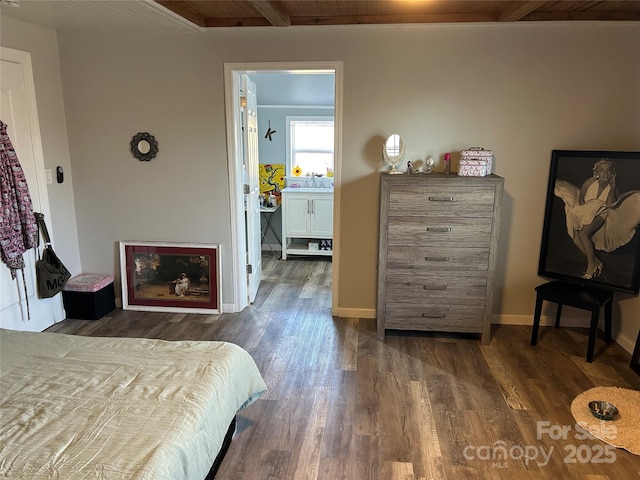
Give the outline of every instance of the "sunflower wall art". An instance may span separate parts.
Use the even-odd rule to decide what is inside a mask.
[[[285,185],[285,164],[259,164],[260,192],[264,194],[272,193],[279,198],[281,194],[281,192]]]

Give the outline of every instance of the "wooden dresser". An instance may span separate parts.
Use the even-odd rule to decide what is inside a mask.
[[[379,338],[384,339],[386,329],[481,333],[481,341],[484,345],[490,341],[494,273],[496,262],[504,179],[495,175],[480,177],[465,177],[441,174],[392,175],[383,173],[381,179],[377,314],[377,330]]]

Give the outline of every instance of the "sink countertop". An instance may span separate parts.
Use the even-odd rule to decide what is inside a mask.
[[[334,189],[333,188],[311,187],[286,187],[281,191],[284,193],[333,193]]]

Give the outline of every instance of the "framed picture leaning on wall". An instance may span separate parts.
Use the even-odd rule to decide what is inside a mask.
[[[152,311],[216,314],[221,312],[220,245],[214,244],[167,243],[155,242],[132,242],[120,241],[120,262],[123,309]]]
[[[538,271],[539,276],[614,290],[637,295],[640,288],[640,234],[637,227],[640,222],[640,152],[552,150],[552,154]]]

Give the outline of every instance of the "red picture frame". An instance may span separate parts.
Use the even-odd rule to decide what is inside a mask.
[[[216,314],[221,313],[220,252],[220,244],[165,243],[157,242],[136,242],[120,241],[121,284],[122,290],[122,306],[124,310],[134,310],[191,313]]]

